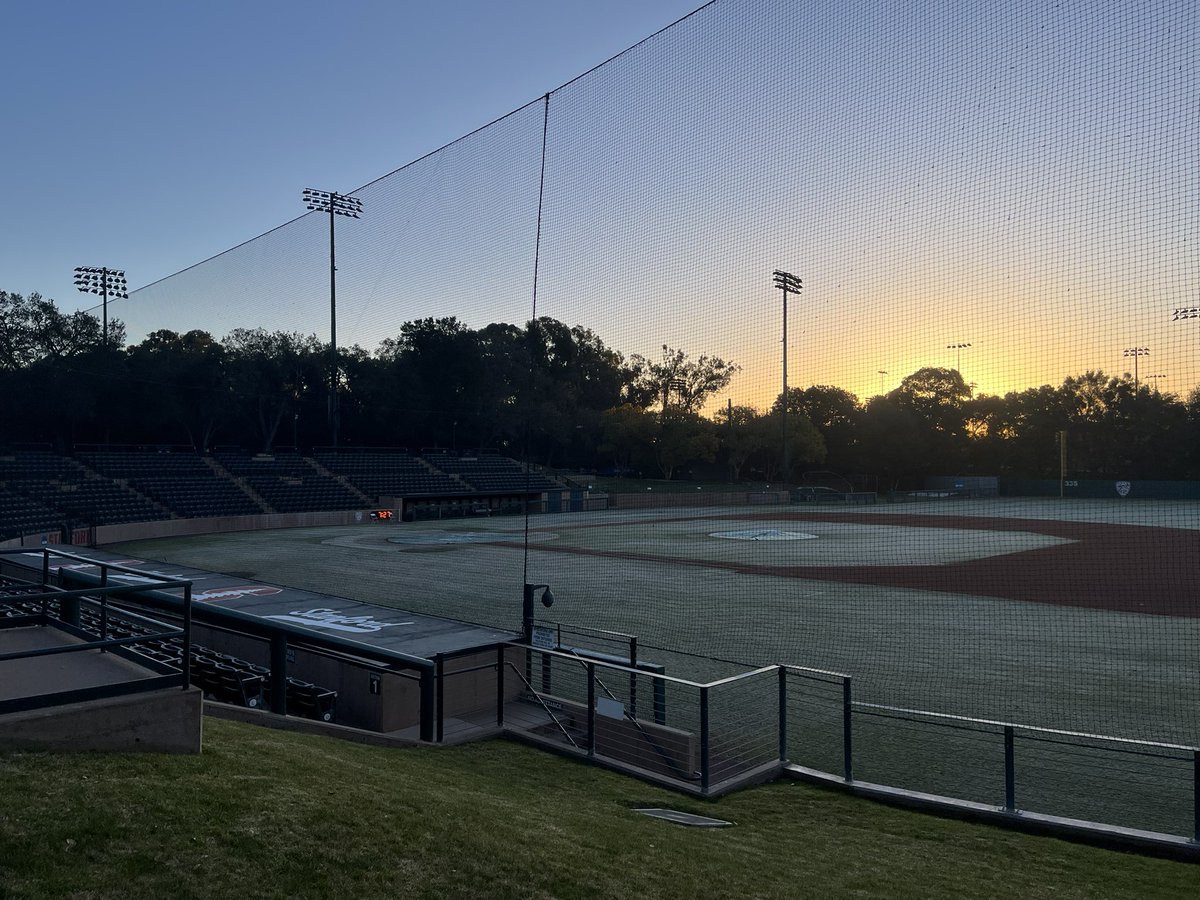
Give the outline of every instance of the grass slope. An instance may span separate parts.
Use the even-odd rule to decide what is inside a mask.
[[[0,898],[438,897],[792,897],[825,896],[936,897],[1195,897],[1200,871],[1196,866],[1119,853],[896,810],[815,788],[783,783],[742,792],[711,804],[685,798],[616,775],[510,743],[491,742],[448,749],[387,750],[206,718],[204,752],[198,758],[152,755],[0,753]],[[634,806],[666,806],[733,820],[737,827],[715,830],[689,829],[632,814]]]

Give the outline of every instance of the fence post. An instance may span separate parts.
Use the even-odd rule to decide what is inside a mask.
[[[655,677],[653,681],[653,694],[654,720],[656,725],[661,725],[665,726],[667,723],[666,700],[666,684],[664,679]]]
[[[436,691],[436,743],[442,743],[444,738],[444,663],[443,654],[439,653],[435,655],[434,661],[435,665]]]
[[[191,687],[191,646],[193,598],[192,583],[188,582],[184,584],[183,633],[182,639],[183,651],[181,659],[182,671],[182,689],[186,691]]]
[[[631,673],[629,677],[630,685],[630,714],[633,719],[637,719],[637,640],[636,636],[631,636],[629,652]]]
[[[778,666],[778,719],[779,759],[781,763],[786,763],[788,758],[787,749],[788,738],[787,729],[787,669],[783,666]]]
[[[596,712],[595,707],[596,703],[595,688],[595,665],[592,661],[587,663],[588,687],[587,745],[588,756],[594,756],[596,751]]]
[[[852,732],[852,696],[851,677],[846,675],[843,679],[843,771],[845,782],[853,781],[853,755]]]
[[[108,570],[107,566],[102,565],[100,586],[101,590],[101,640],[108,640]],[[106,648],[101,648],[102,653],[108,652]]]
[[[502,727],[504,723],[504,683],[505,645],[498,645],[497,668],[497,700],[496,719],[498,727]]]
[[[435,677],[435,670],[431,668],[422,668],[419,673],[420,682],[419,737],[422,742],[432,742],[435,734],[435,718],[441,719],[435,708],[435,695],[438,683]]]
[[[271,636],[270,642],[271,664],[271,712],[285,716],[287,712],[287,672],[288,664],[287,659],[288,647],[287,634],[281,631],[274,631]],[[185,645],[184,652],[190,656],[190,645]]]
[[[1194,840],[1200,844],[1200,750],[1193,750],[1193,785],[1194,817]]]
[[[1005,809],[1010,812],[1015,811],[1015,752],[1014,729],[1012,725],[1006,725],[1004,729],[1004,754],[1005,776]]]
[[[700,743],[701,789],[704,794],[708,794],[710,783],[710,733],[709,710],[709,688],[703,685],[700,689]]]

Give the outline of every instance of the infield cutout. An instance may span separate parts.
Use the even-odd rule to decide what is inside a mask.
[[[725,531],[710,533],[710,537],[721,539],[751,541],[790,541],[816,539],[818,535],[809,533],[786,531],[778,529],[750,529],[744,530]]]

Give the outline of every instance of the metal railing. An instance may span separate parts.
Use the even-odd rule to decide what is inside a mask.
[[[1177,838],[1200,844],[1200,747],[1117,737],[921,710],[854,700],[853,679],[844,673],[780,666],[781,755],[792,769],[849,786],[866,786],[865,793],[950,809],[994,812],[1002,819],[1040,823],[1112,838],[1133,837],[1138,843],[1167,845]]]
[[[95,651],[112,652],[137,661],[140,666],[158,674],[57,691],[37,692],[0,701],[0,714],[152,691],[170,687],[190,688],[190,660],[185,653],[182,666],[177,672],[131,654],[125,648],[144,641],[180,639],[186,647],[190,641],[193,603],[191,581],[145,574],[116,564],[98,562],[76,554],[50,549],[0,548],[0,560],[7,556],[41,556],[41,581],[35,586],[30,584],[6,597],[0,591],[0,606],[7,598],[10,613],[0,621],[2,627],[50,626],[74,639],[49,646],[0,653],[0,664],[19,660]],[[120,619],[140,625],[139,633],[111,636],[110,617],[114,597],[133,595],[138,598],[153,590],[180,589],[180,626],[171,626],[120,607]],[[53,583],[51,575],[52,558],[101,567],[95,586],[69,590]],[[99,635],[82,627],[81,617],[86,609],[99,617]],[[144,583],[132,585],[110,583],[113,572],[137,576]]]
[[[509,733],[557,751],[582,756],[677,789],[712,797],[738,786],[784,773],[838,784],[879,797],[1012,822],[1144,845],[1200,850],[1200,748],[1032,726],[864,702],[855,698],[853,678],[845,673],[793,666],[769,666],[710,681],[690,680],[604,658],[606,654],[581,655],[577,648],[545,649],[514,643],[502,646],[490,667],[495,673],[495,725]],[[637,697],[654,696],[653,710],[633,706]]]
[[[191,646],[191,626],[193,621],[265,640],[269,645],[270,693],[270,712],[286,715],[287,681],[291,659],[297,649],[370,663],[381,671],[417,671],[419,680],[419,735],[421,740],[433,741],[435,733],[435,665],[431,660],[337,636],[320,634],[285,623],[271,621],[234,609],[207,604],[192,604],[191,582],[162,576],[55,549],[11,548],[0,552],[9,555],[42,555],[41,576],[43,585],[51,584],[51,558],[72,560],[81,565],[60,567],[53,572],[63,584],[80,584],[83,588],[55,589],[53,596],[90,595],[99,592],[142,608],[162,611],[182,617],[184,646]],[[110,584],[112,573],[127,574],[139,583]],[[184,653],[182,660],[186,685],[190,679],[190,654]],[[177,588],[184,589],[181,597],[169,592]],[[29,561],[20,564],[28,570]]]
[[[778,722],[774,715],[762,715],[772,710],[778,667],[770,666],[705,683],[663,674],[660,666],[640,661],[634,667],[601,651],[587,651],[577,647],[544,649],[511,642],[500,646],[494,666],[497,675],[495,700],[496,724],[506,732],[559,751],[574,754],[692,793],[713,797],[765,772],[777,774],[780,767]]]

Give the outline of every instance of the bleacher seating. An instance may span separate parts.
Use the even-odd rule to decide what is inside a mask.
[[[0,456],[0,478],[7,497],[0,520],[0,528],[6,537],[43,530],[57,529],[68,521],[72,526],[115,524],[166,518],[167,514],[138,494],[109,479],[91,477],[78,463],[47,450],[24,450]],[[25,498],[23,503],[13,497]]]
[[[229,479],[221,476],[200,457],[189,450],[178,452],[132,450],[98,450],[78,453],[79,459],[92,468],[112,478],[122,480],[178,515],[188,517],[251,515],[264,512],[261,506]]]
[[[65,519],[63,514],[32,499],[4,488],[0,488],[0,540],[40,533],[58,534]]]
[[[363,501],[338,481],[322,474],[302,457],[288,454],[272,456],[253,456],[241,450],[218,450],[214,455],[221,465],[237,477],[242,479],[276,512],[302,512],[361,508]]]
[[[469,451],[461,455],[443,451],[425,451],[423,456],[440,470],[457,475],[479,493],[522,493],[561,489],[560,485],[539,472],[528,472],[520,463],[491,451]]]
[[[323,467],[336,474],[344,477],[359,490],[376,501],[382,496],[399,497],[445,496],[467,493],[469,489],[463,484],[443,472],[432,471],[426,463],[402,450],[351,450],[317,452],[315,458]]]
[[[559,489],[563,486],[540,472],[527,472],[521,464],[494,451],[422,450],[419,456],[402,449],[345,448],[317,452],[311,460],[290,452],[256,456],[239,449],[220,449],[211,457],[201,457],[188,448],[141,449],[94,446],[80,449],[74,459],[45,449],[0,451],[0,540],[81,527],[156,520],[176,516],[189,518],[358,509],[386,497],[401,497],[421,503],[434,502],[436,516],[475,513],[469,498],[489,499],[494,511],[496,499]]]

